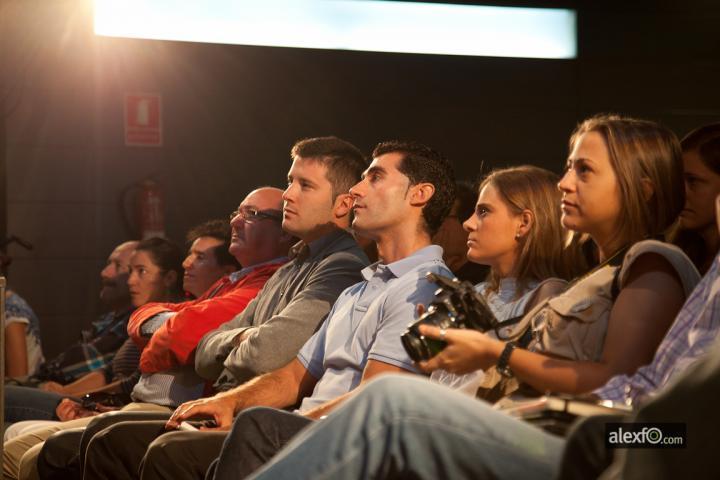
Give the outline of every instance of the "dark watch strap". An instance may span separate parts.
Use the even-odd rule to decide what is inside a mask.
[[[502,376],[507,377],[512,377],[513,373],[509,366],[509,360],[512,353],[517,346],[517,341],[511,341],[506,343],[504,348],[497,362],[496,369]]]

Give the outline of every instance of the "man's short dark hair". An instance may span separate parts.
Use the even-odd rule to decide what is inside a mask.
[[[458,219],[463,222],[473,215],[475,209],[478,196],[478,190],[472,183],[465,181],[456,182],[456,195],[455,199],[458,203],[457,214]]]
[[[216,259],[218,265],[224,266],[228,265],[237,268],[241,267],[236,258],[229,253],[229,248],[231,233],[230,225],[227,220],[213,219],[193,227],[187,234],[186,239],[189,248],[195,240],[201,237],[210,237],[222,241],[223,243],[211,249]]]
[[[446,158],[438,152],[427,146],[416,142],[395,140],[380,143],[375,148],[372,154],[373,158],[390,153],[399,153],[403,156],[398,170],[409,178],[411,186],[421,183],[430,183],[434,185],[435,192],[423,210],[423,215],[428,233],[432,236],[437,231],[450,210],[455,198],[455,185],[454,174],[452,166]]]
[[[349,189],[359,181],[363,172],[367,166],[367,161],[359,149],[350,143],[335,136],[327,136],[323,137],[307,138],[295,143],[291,150],[291,158],[298,157],[318,161],[327,167],[327,178],[333,189],[333,201],[339,194],[348,193]]]

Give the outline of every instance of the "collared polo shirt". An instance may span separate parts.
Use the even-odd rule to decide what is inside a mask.
[[[400,336],[415,317],[416,307],[419,303],[427,306],[433,299],[437,286],[425,278],[427,272],[453,276],[442,260],[442,247],[430,245],[415,252],[407,257],[387,265],[378,262],[362,270],[363,281],[348,288],[341,293],[326,321],[318,331],[303,347],[297,357],[313,377],[318,379],[312,395],[303,400],[299,411],[306,411],[354,389],[359,383],[368,360],[372,359],[415,372],[415,366],[401,344]]]

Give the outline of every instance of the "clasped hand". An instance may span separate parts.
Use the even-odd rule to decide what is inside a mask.
[[[74,400],[69,398],[63,398],[56,407],[56,415],[60,421],[67,421],[85,417],[98,415],[100,412],[84,408],[81,404]]]
[[[234,401],[228,396],[220,394],[214,397],[200,399],[184,403],[175,410],[166,424],[167,430],[177,429],[181,422],[198,417],[211,417],[215,420],[216,427],[201,426],[199,430],[229,430],[232,425],[234,414]]]

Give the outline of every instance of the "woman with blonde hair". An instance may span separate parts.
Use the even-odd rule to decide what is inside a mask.
[[[631,373],[651,361],[658,345],[700,276],[690,261],[679,248],[654,239],[669,230],[683,206],[680,145],[673,133],[654,122],[604,115],[590,118],[579,125],[571,137],[566,173],[558,185],[562,193],[562,225],[590,237],[596,249],[599,266],[576,280],[563,293],[540,304],[523,318],[532,330],[532,341],[526,350],[512,341],[503,341],[473,330],[420,327],[425,336],[446,341],[447,348],[420,366],[429,372],[439,367],[458,374],[493,366],[500,372],[542,392],[587,393],[605,384],[612,376]],[[558,465],[562,439],[547,434],[539,441],[535,428],[494,409],[487,404],[425,380],[403,376],[387,376],[373,382],[326,419],[305,429],[254,478],[316,478],[321,476],[389,478],[398,475],[420,478],[517,478],[524,477],[552,478]],[[221,454],[218,471],[224,462]]]
[[[558,176],[549,171],[535,166],[519,166],[491,172],[481,183],[476,211],[463,225],[469,233],[467,257],[473,262],[488,264],[491,268],[488,288],[497,292],[503,279],[516,278],[519,287],[526,287],[528,283],[535,282],[553,277],[559,277],[567,280],[575,276],[583,268],[576,263],[579,259],[567,252],[567,231],[562,225],[560,219],[560,195],[556,187]],[[497,247],[504,242],[506,249]]]
[[[462,225],[468,233],[467,256],[469,261],[491,267],[488,280],[475,285],[476,291],[483,296],[498,321],[503,322],[522,316],[536,304],[564,290],[569,279],[580,273],[583,263],[573,249],[566,248],[567,232],[560,223],[560,192],[555,188],[559,177],[550,171],[534,166],[520,166],[493,171],[484,178],[479,187],[475,211]],[[482,369],[464,375],[453,375],[439,368],[430,375],[434,381],[474,394],[483,378]]]

